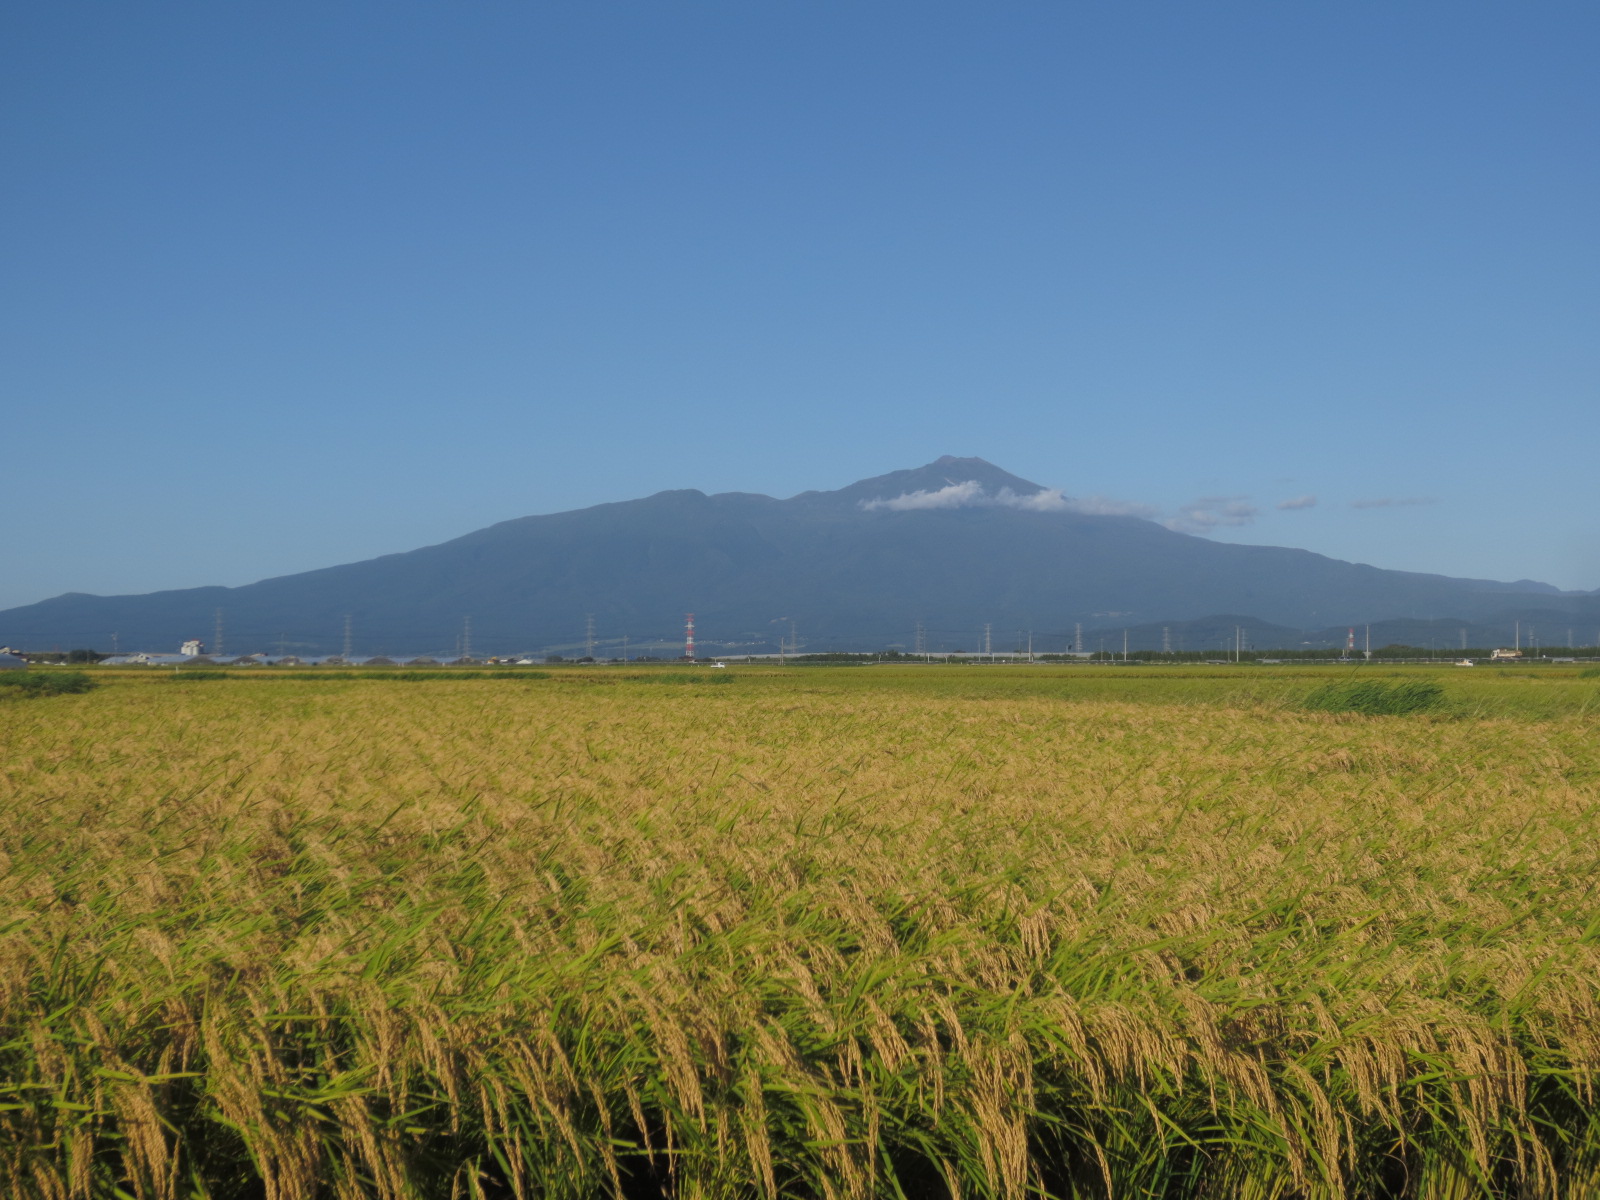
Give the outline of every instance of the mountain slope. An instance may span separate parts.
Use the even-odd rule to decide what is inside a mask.
[[[794,628],[809,648],[872,648],[910,641],[920,619],[931,648],[974,648],[986,623],[1002,638],[1028,628],[1058,640],[1075,625],[1118,628],[1229,611],[1298,630],[1403,616],[1487,620],[1526,605],[1580,616],[1600,602],[1547,588],[1383,570],[1292,549],[1224,544],[1174,532],[1146,519],[1076,511],[1069,500],[980,460],[946,457],[932,464],[782,501],[762,495],[674,490],[635,500],[506,521],[439,545],[246,585],[107,597],[72,594],[0,613],[0,640],[19,645],[106,645],[116,629],[124,647],[171,648],[186,637],[208,637],[216,608],[223,608],[230,654],[284,645],[304,653],[334,653],[349,614],[358,653],[450,653],[470,616],[474,651],[491,653],[568,648],[581,640],[587,613],[608,650],[626,633],[634,645],[678,638],[684,612],[694,611],[704,644],[763,648]]]

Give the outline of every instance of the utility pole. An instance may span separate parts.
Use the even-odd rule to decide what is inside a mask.
[[[1122,657],[1124,662],[1128,661],[1129,641],[1129,632],[1125,627],[1123,641],[1123,652]]]
[[[345,614],[344,621],[342,660],[348,664],[352,656],[352,619],[350,614]]]
[[[1364,655],[1366,659],[1370,661],[1371,656],[1370,635],[1370,623],[1365,626],[1365,648]]]
[[[1027,658],[1029,663],[1034,662],[1033,647],[1033,635],[1031,629],[1028,633],[1027,650]]]
[[[1519,651],[1521,650],[1520,618],[1515,623],[1515,635],[1514,648]]]

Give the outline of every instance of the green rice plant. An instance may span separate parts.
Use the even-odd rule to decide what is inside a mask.
[[[91,691],[97,686],[96,681],[83,672],[27,671],[9,671],[0,674],[0,695],[8,694],[37,697],[66,694],[79,694]]]
[[[1367,679],[1329,682],[1313,690],[1302,700],[1303,708],[1313,711],[1375,715],[1409,715],[1438,709],[1444,701],[1444,689],[1437,684],[1427,680],[1407,680],[1396,682]]]

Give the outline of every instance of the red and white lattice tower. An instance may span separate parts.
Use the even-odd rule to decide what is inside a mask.
[[[685,657],[690,660],[695,659],[694,618],[694,614],[690,613],[686,615],[686,630]]]

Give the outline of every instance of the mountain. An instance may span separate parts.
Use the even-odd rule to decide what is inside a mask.
[[[770,649],[794,634],[806,649],[910,646],[921,621],[928,649],[976,649],[988,624],[997,650],[1032,629],[1042,649],[1059,649],[1074,627],[1118,630],[1234,612],[1294,631],[1392,618],[1438,618],[1506,629],[1524,609],[1561,624],[1600,622],[1600,599],[1526,581],[1506,583],[1383,570],[1294,549],[1226,544],[1175,532],[1142,517],[1084,511],[1070,499],[976,458],[945,457],[925,466],[780,500],[765,495],[674,490],[635,500],[506,521],[436,546],[230,588],[212,587],[113,597],[71,594],[0,612],[0,641],[24,647],[106,646],[116,629],[123,648],[172,649],[187,637],[209,639],[216,610],[224,612],[227,653],[284,647],[299,653],[336,653],[349,615],[357,654],[453,653],[470,617],[470,645],[478,653],[570,651],[583,643],[586,616],[592,613],[601,653],[614,653],[625,634],[632,649],[675,654],[685,612],[695,612],[701,643],[708,649]]]

